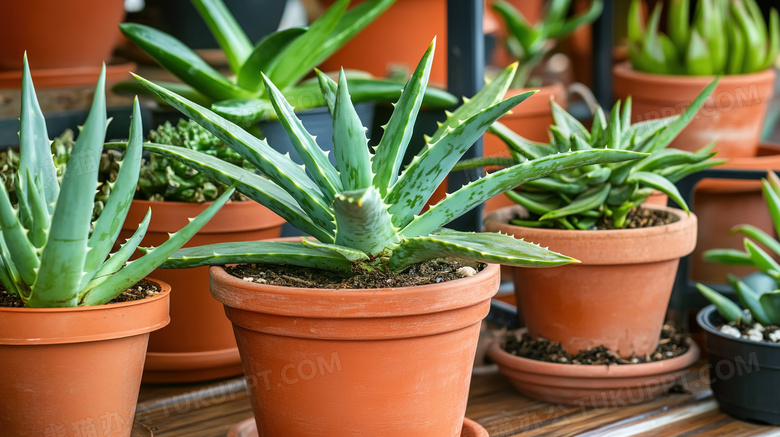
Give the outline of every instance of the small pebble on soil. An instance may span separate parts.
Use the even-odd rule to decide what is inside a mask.
[[[759,342],[780,343],[780,327],[773,325],[767,326],[763,326],[757,323],[752,325],[742,323],[730,322],[730,323],[722,325],[718,328],[721,333],[735,337]]]

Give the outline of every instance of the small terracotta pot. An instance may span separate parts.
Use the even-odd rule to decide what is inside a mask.
[[[355,69],[365,71],[377,77],[386,77],[389,71],[395,68],[406,68],[411,75],[433,37],[437,38],[433,64],[429,79],[432,84],[442,85],[447,83],[447,25],[446,0],[398,0],[357,35],[318,67],[321,71],[337,71],[342,67],[346,69]],[[322,5],[329,6],[334,0],[324,0]],[[352,3],[359,4],[360,0]]]
[[[670,147],[694,151],[716,140],[717,158],[755,157],[768,104],[774,92],[775,72],[771,69],[752,74],[723,76],[712,94],[687,127],[671,142]],[[627,62],[613,67],[615,98],[625,99],[629,94],[632,98],[632,121],[635,122],[680,114],[706,86],[714,80],[714,76],[688,76],[652,74],[634,71]]]
[[[251,283],[230,275],[221,267],[211,267],[211,288],[213,296],[225,305],[225,311],[233,324],[250,390],[252,404],[259,434],[268,437],[337,436],[350,429],[350,434],[367,436],[396,435],[428,437],[455,437],[461,435],[473,363],[482,319],[486,316],[499,284],[499,266],[492,264],[474,276],[438,284],[392,289],[345,290],[281,287]]]
[[[734,266],[724,270],[721,265],[705,262],[702,257],[704,252],[711,249],[729,248],[743,250],[744,234],[733,234],[729,232],[735,225],[748,224],[758,227],[773,236],[776,232],[764,200],[760,181],[749,181],[714,179],[705,179],[698,184],[695,191],[693,207],[699,219],[698,244],[691,258],[691,278],[696,281],[715,283],[727,283],[727,272],[743,278],[757,269],[741,266]],[[780,170],[780,146],[763,144],[759,147],[757,156],[746,158],[735,158],[716,168],[747,170]]]
[[[211,297],[209,291],[208,266],[190,269],[156,269],[152,275],[169,283],[174,291],[171,300],[171,324],[151,335],[144,374],[144,382],[158,382],[167,383],[200,381],[241,374],[240,359],[230,323],[225,316],[222,306]],[[184,246],[189,247],[223,242],[248,241],[279,237],[284,220],[266,208],[252,201],[240,202],[230,201]],[[148,210],[152,209],[151,223],[140,246],[158,246],[168,239],[168,233],[177,231],[188,223],[188,219],[197,216],[209,203],[161,202],[134,200],[132,204],[118,242],[132,235]]]
[[[100,67],[101,63],[109,61],[115,44],[120,34],[118,26],[125,16],[123,0],[31,0],[29,1],[0,1],[0,50],[0,70],[22,70],[23,55],[26,51],[33,71],[41,69],[79,67]]]
[[[561,82],[554,83],[541,87],[538,92],[517,106],[498,120],[514,132],[527,139],[539,142],[548,142],[549,125],[554,124],[550,103],[551,98],[555,100],[558,104],[565,108],[567,100],[566,90]],[[484,136],[483,157],[509,157],[510,155],[504,142],[496,136],[488,132]],[[484,213],[486,214],[504,207],[515,205],[509,198],[502,194],[489,199],[485,204]],[[504,97],[508,98],[536,88],[526,88],[524,89],[510,89]]]
[[[699,356],[699,347],[689,339],[687,352],[675,358],[654,362],[625,365],[578,365],[551,363],[519,357],[506,352],[499,343],[494,343],[489,350],[489,356],[498,364],[500,372],[505,375],[519,392],[529,397],[547,402],[598,408],[627,406],[647,402],[663,394],[687,373],[687,369],[696,362]]]
[[[33,309],[0,307],[0,394],[0,429],[3,435],[21,437],[94,435],[114,437],[127,437],[131,432],[149,333],[166,325],[168,321],[170,285],[155,280],[162,287],[163,292],[146,299],[129,302],[86,307]]]
[[[588,231],[529,228],[507,224],[522,208],[512,207],[497,211],[486,218],[485,225],[487,231],[499,231],[539,244],[552,250],[578,259],[582,263],[552,268],[514,268],[515,293],[530,335],[535,338],[540,336],[558,342],[571,354],[603,345],[624,357],[651,353],[656,347],[660,335],[680,258],[692,252],[696,242],[696,217],[673,208],[651,206],[652,209],[667,211],[676,217],[676,221],[668,225],[636,229]]]

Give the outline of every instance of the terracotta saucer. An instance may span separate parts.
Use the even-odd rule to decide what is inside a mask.
[[[94,67],[80,67],[45,69],[32,69],[31,73],[36,89],[48,88],[71,87],[94,85],[101,71],[101,66]],[[136,68],[136,64],[131,62],[106,65],[106,83],[112,83],[130,78],[129,72]],[[22,82],[22,70],[0,71],[0,89],[20,89]]]
[[[508,377],[513,386],[521,393],[531,398],[551,403],[557,403],[587,407],[624,406],[642,403],[651,400],[665,392],[687,373],[687,369],[698,359],[700,352],[695,342],[688,338],[687,343],[689,347],[687,352],[675,358],[655,362],[627,365],[576,365],[551,363],[518,357],[503,350],[501,344],[494,342],[488,353],[491,359],[498,364],[500,372]]]
[[[229,430],[226,437],[257,437],[258,434],[254,418],[249,418],[239,423]],[[489,437],[488,431],[476,422],[467,418],[464,418],[464,422],[460,437]]]
[[[204,381],[240,375],[243,371],[240,356],[237,347],[222,350],[199,352],[173,353],[147,352],[142,381],[144,383],[180,383]]]

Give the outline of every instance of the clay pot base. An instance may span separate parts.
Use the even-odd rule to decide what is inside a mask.
[[[227,437],[257,437],[258,433],[254,417],[243,421],[231,428],[227,434]],[[480,425],[476,422],[465,417],[461,433],[461,437],[489,437],[489,433]]]
[[[198,352],[172,353],[147,352],[142,381],[144,383],[183,383],[205,381],[224,378],[243,374],[240,356],[237,347],[222,350]]]
[[[688,368],[699,358],[700,352],[698,347],[689,337],[687,341],[689,348],[687,352],[675,358],[648,363],[621,365],[576,365],[549,363],[518,357],[505,352],[499,343],[493,343],[488,354],[492,360],[498,364],[500,372],[508,377],[513,386],[521,393],[531,398],[551,403],[558,403],[588,407],[622,406],[643,403],[663,394],[675,384],[679,378],[686,374]]]
[[[130,437],[153,437],[153,431],[148,427],[138,422],[134,422],[130,435]]]

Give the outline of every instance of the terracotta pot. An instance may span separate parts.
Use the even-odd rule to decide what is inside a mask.
[[[169,283],[174,291],[171,300],[171,324],[151,335],[144,374],[144,382],[193,382],[241,374],[240,359],[230,323],[225,316],[221,305],[210,296],[208,284],[208,266],[191,269],[157,269],[152,275]],[[184,246],[189,247],[223,242],[256,240],[278,237],[284,220],[269,210],[253,201],[239,202],[230,201]],[[118,241],[122,241],[132,235],[148,210],[152,208],[152,218],[146,235],[140,246],[158,246],[168,239],[168,232],[175,232],[187,224],[189,218],[196,216],[209,205],[179,202],[160,202],[133,200],[125,225]]]
[[[446,0],[399,0],[317,68],[323,71],[337,71],[341,68],[366,71],[377,77],[386,77],[389,71],[398,68],[406,69],[411,74],[433,38],[437,38],[433,64],[430,75],[430,83],[442,85],[447,83],[447,27]],[[333,4],[332,0],[321,2],[327,6]],[[353,5],[361,2],[354,1]]]
[[[21,437],[94,435],[116,437],[128,437],[132,427],[149,333],[166,325],[168,321],[170,286],[157,280],[164,292],[146,299],[130,302],[86,307],[33,309],[0,307],[0,394],[0,427],[3,435]]]
[[[545,142],[549,140],[548,134],[550,125],[554,124],[549,100],[553,99],[560,105],[566,108],[567,96],[566,90],[562,83],[555,82],[549,85],[541,87],[537,93],[517,106],[509,113],[500,118],[499,121],[513,131],[523,137],[538,142]],[[484,136],[483,157],[509,157],[510,155],[504,142],[496,136],[488,132]],[[486,214],[504,207],[516,205],[503,194],[489,199],[485,204],[484,213]],[[527,88],[525,89],[510,89],[504,97],[508,98],[536,88]]]
[[[250,418],[239,423],[230,429],[226,437],[258,437],[258,430],[254,418]],[[460,437],[490,437],[486,429],[476,422],[465,417]]]
[[[692,252],[696,242],[696,216],[671,208],[652,206],[653,209],[666,211],[676,216],[676,221],[668,225],[637,229],[586,231],[528,228],[507,224],[521,208],[517,207],[502,209],[487,217],[485,223],[486,231],[500,231],[539,244],[552,250],[578,259],[582,263],[544,269],[514,268],[515,293],[531,337],[543,337],[558,342],[571,354],[602,345],[625,357],[650,353],[655,349],[660,335],[680,258]]]
[[[86,67],[99,67],[102,62],[108,62],[119,36],[118,26],[125,16],[123,0],[31,0],[29,1],[0,1],[0,49],[0,70],[22,70],[23,52],[27,51],[32,71],[51,68]]]
[[[595,408],[627,406],[646,402],[662,395],[687,373],[687,369],[696,362],[699,356],[699,347],[689,338],[688,342],[689,350],[682,355],[668,360],[646,363],[626,365],[575,365],[544,362],[515,356],[503,350],[501,344],[494,342],[489,351],[489,356],[498,364],[500,372],[505,375],[519,392],[529,397],[553,404],[564,404]]]
[[[221,267],[211,267],[211,288],[213,296],[225,305],[225,311],[233,324],[249,386],[256,423],[260,426],[259,434],[267,437],[336,436],[348,429],[353,436],[398,435],[428,437],[460,437],[481,321],[489,311],[491,297],[496,293],[499,283],[499,265],[490,265],[475,276],[438,284],[392,289],[350,290],[314,289],[272,286],[246,282],[225,272]]]
[[[762,195],[760,181],[749,181],[714,179],[705,179],[698,184],[695,191],[693,206],[699,219],[698,244],[691,258],[691,278],[696,281],[715,283],[727,283],[727,272],[742,277],[756,271],[754,268],[736,266],[725,269],[720,265],[704,262],[702,258],[704,252],[711,249],[721,248],[744,249],[744,234],[733,234],[729,232],[735,225],[748,224],[758,227],[773,236],[776,232]],[[780,147],[764,144],[758,149],[758,155],[750,158],[733,158],[719,168],[746,170],[780,170]]]
[[[671,143],[670,147],[694,151],[716,140],[717,158],[752,157],[756,155],[767,107],[774,91],[775,73],[772,68],[762,72],[752,74],[723,76],[710,97],[691,122]],[[714,76],[687,76],[650,74],[632,70],[627,62],[613,68],[615,97],[622,99],[632,95],[632,121],[634,122],[680,114],[701,91],[705,86],[712,82]]]

